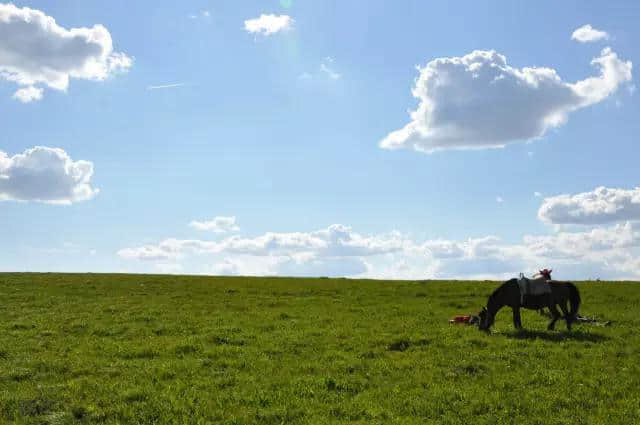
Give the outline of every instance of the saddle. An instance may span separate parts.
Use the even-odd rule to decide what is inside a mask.
[[[551,287],[547,280],[543,277],[532,279],[526,278],[521,272],[519,279],[517,280],[520,291],[521,299],[521,305],[524,301],[525,295],[541,295],[551,293]]]

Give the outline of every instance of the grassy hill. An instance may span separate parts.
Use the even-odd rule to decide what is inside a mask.
[[[478,311],[497,282],[376,281],[336,279],[235,278],[88,274],[0,274],[0,423],[39,424],[96,423],[116,424],[211,423],[242,424],[336,423],[497,424],[640,424],[640,316],[640,285],[635,283],[579,282],[583,303],[580,313],[614,321],[611,327],[576,325],[572,334],[566,334],[564,322],[558,322],[556,332],[545,331],[547,320],[533,312],[523,312],[524,333],[514,332],[510,310],[501,310],[491,336],[480,332],[474,327],[447,324],[452,314]]]

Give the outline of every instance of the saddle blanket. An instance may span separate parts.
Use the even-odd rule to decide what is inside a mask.
[[[544,277],[542,277],[535,279],[529,279],[523,276],[521,276],[518,280],[519,287],[521,296],[521,304],[524,300],[524,295],[540,295],[548,293],[551,293],[551,288],[549,284]]]

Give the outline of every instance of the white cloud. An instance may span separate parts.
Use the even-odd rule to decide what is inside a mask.
[[[63,149],[37,146],[22,153],[10,157],[4,152],[0,151],[0,200],[35,201],[60,204],[69,204],[90,199],[97,195],[99,190],[91,186],[91,179],[93,175],[93,162],[81,160],[75,162]]]
[[[238,262],[232,259],[225,259],[223,262],[213,265],[210,270],[212,274],[216,275],[229,276],[238,275],[241,269],[242,269],[242,265],[239,265]]]
[[[553,268],[560,279],[640,277],[640,269],[631,268],[640,261],[640,230],[629,222],[609,227],[601,227],[582,232],[558,232],[548,235],[524,235],[520,243],[508,243],[495,236],[488,236],[463,240],[432,239],[420,242],[398,232],[369,235],[362,235],[343,225],[334,225],[312,232],[268,233],[252,238],[234,236],[218,241],[169,239],[156,244],[124,249],[117,253],[123,258],[143,260],[149,263],[175,263],[180,260],[210,264],[199,271],[210,274],[233,275],[341,276],[398,279],[454,278],[459,279],[508,279],[522,272],[532,274],[541,268]]]
[[[448,240],[438,239],[424,242],[421,247],[427,253],[432,257],[436,259],[441,259],[462,258],[465,254],[465,249],[464,245],[458,242]]]
[[[496,202],[499,203],[503,203],[504,201],[504,199],[502,197],[498,196],[496,198]]]
[[[59,26],[53,18],[38,10],[27,8],[19,8],[11,4],[0,4],[0,77],[24,86],[32,87],[37,84],[42,84],[57,90],[67,90],[71,78],[91,80],[103,80],[116,72],[128,69],[132,64],[132,59],[123,53],[114,52],[111,34],[103,25],[95,25],[89,29],[85,27],[68,29]],[[31,90],[31,100],[38,100],[33,94]],[[21,100],[21,94],[15,94]]]
[[[368,271],[367,265],[363,258],[357,257],[312,257],[304,257],[300,258],[290,257],[285,259],[277,264],[277,274],[284,276],[298,276],[317,277],[321,276],[330,277],[342,277],[362,275]]]
[[[153,261],[170,260],[178,258],[180,253],[168,250],[161,244],[159,245],[146,245],[138,247],[121,249],[116,253],[121,257],[127,259],[133,259]]]
[[[210,266],[205,266],[203,270],[205,274],[222,275],[232,276],[236,275],[251,276],[272,276],[278,274],[278,264],[286,260],[282,257],[270,257],[262,256],[258,257],[249,255],[231,255],[222,259]]]
[[[516,276],[520,272],[531,274],[541,268],[553,268],[556,272],[556,279],[583,279],[597,276],[603,278],[640,277],[640,269],[632,270],[628,266],[640,258],[640,233],[630,222],[609,227],[596,228],[585,232],[560,232],[550,235],[525,235],[520,243],[506,243],[495,237],[478,238],[465,241],[440,241],[440,244],[448,247],[449,251],[446,255],[434,256],[437,261],[433,272],[439,277],[454,278],[507,278]],[[432,242],[426,242],[427,247]]]
[[[244,20],[244,27],[247,32],[254,34],[260,34],[267,36],[274,34],[278,32],[288,30],[292,28],[294,21],[289,15],[261,14],[259,18]]]
[[[312,275],[318,273],[328,276],[348,275],[364,273],[368,268],[362,258],[402,251],[407,240],[397,233],[368,236],[361,235],[342,225],[332,225],[325,229],[309,232],[278,233],[268,232],[258,237],[250,238],[234,236],[218,241],[167,239],[159,243],[121,249],[117,254],[122,258],[156,262],[168,262],[194,255],[210,257],[224,256],[224,260],[209,267],[208,271],[217,274],[271,274]]]
[[[542,193],[538,192],[539,191],[535,191],[534,194],[535,197],[541,197],[543,196]]]
[[[575,30],[572,34],[571,39],[578,41],[583,43],[592,42],[603,40],[607,40],[610,38],[608,33],[604,31],[598,30],[594,28],[589,24],[587,24]]]
[[[222,216],[218,216],[213,219],[206,221],[197,221],[195,220],[190,222],[189,226],[199,230],[211,231],[217,233],[222,233],[235,231],[239,231],[240,229],[236,224],[236,216],[226,217]]]
[[[394,233],[384,235],[366,236],[353,232],[351,228],[343,225],[336,224],[324,229],[311,232],[300,232],[284,233],[268,232],[261,236],[253,238],[245,238],[238,236],[229,237],[219,242],[190,240],[191,241],[169,240],[165,241],[166,246],[172,248],[179,245],[184,248],[200,252],[219,253],[230,253],[257,256],[289,256],[310,253],[325,257],[350,256],[368,256],[397,251],[402,249],[403,240],[400,234]]]
[[[42,88],[37,88],[33,86],[29,86],[18,90],[14,93],[13,98],[18,100],[23,103],[29,103],[33,101],[42,100],[43,90]]]
[[[411,121],[406,126],[389,134],[381,141],[380,146],[386,149],[408,148],[427,153],[450,149],[475,149],[498,148],[514,142],[531,140],[541,137],[550,129],[564,124],[572,111],[600,102],[614,92],[621,84],[631,81],[632,64],[619,59],[611,49],[605,48],[591,63],[600,70],[600,75],[573,83],[564,82],[552,68],[514,68],[507,64],[506,57],[494,51],[475,51],[465,56],[435,59],[423,67],[418,67],[419,74],[412,92],[419,102],[417,109],[410,113]]]
[[[604,99],[616,91],[620,84],[631,81],[632,79],[632,65],[631,61],[624,62],[618,58],[617,54],[607,47],[602,50],[600,56],[593,59],[590,63],[600,68],[601,75],[587,78],[570,85],[576,94],[580,97],[581,101],[574,109],[597,103]]]
[[[640,220],[640,186],[629,190],[625,189],[600,187],[592,191],[571,195],[567,194],[545,198],[538,211],[538,219],[551,224],[573,224],[590,225],[632,220]]]
[[[528,235],[524,237],[524,244],[535,255],[558,259],[567,258],[589,258],[593,260],[601,259],[608,255],[617,255],[623,250],[638,246],[640,242],[640,232],[628,221],[624,224],[618,224],[612,227],[599,227],[583,232],[559,232],[553,235],[539,236]]]

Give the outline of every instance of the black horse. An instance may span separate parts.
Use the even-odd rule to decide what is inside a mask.
[[[479,329],[488,331],[494,322],[495,316],[500,309],[505,306],[511,307],[513,311],[513,321],[516,329],[522,329],[520,313],[520,307],[537,310],[547,307],[552,315],[552,320],[546,329],[553,330],[557,320],[562,317],[557,307],[561,309],[567,324],[567,329],[571,330],[571,324],[576,320],[581,300],[578,289],[572,282],[564,281],[548,281],[552,292],[540,295],[526,295],[522,302],[520,290],[517,280],[514,278],[504,283],[489,296],[487,304],[480,313]]]

